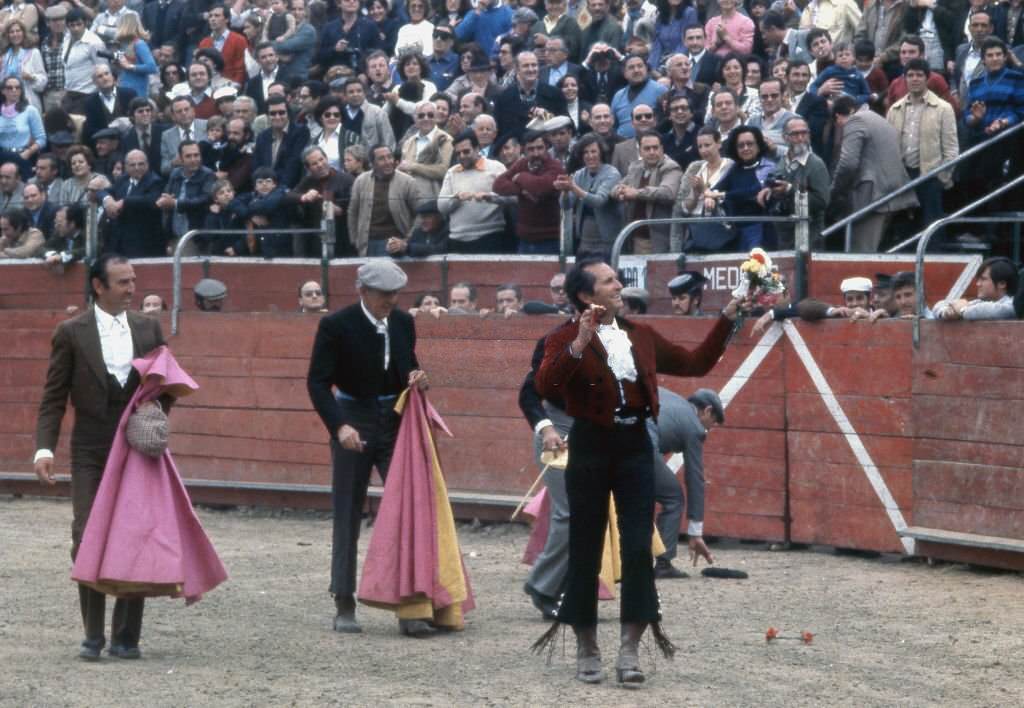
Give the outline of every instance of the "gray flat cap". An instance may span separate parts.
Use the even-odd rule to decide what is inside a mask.
[[[360,266],[357,272],[357,282],[361,286],[387,292],[392,292],[400,290],[407,284],[408,278],[402,269],[389,258],[375,258]]]
[[[199,297],[205,300],[215,301],[224,299],[227,295],[227,288],[225,284],[218,280],[210,278],[203,278],[194,287],[194,294]]]
[[[671,294],[677,296],[685,294],[695,294],[701,292],[708,279],[700,273],[695,271],[684,271],[669,281],[667,287]]]
[[[566,128],[572,128],[573,126],[572,119],[568,116],[555,116],[544,123],[541,129],[545,132],[554,132]]]
[[[711,407],[716,421],[720,424],[724,423],[724,407],[717,393],[711,389],[701,388],[694,392],[688,399],[693,404],[701,408]]]
[[[626,287],[628,288],[623,288],[620,294],[623,299],[632,298],[641,300],[645,305],[649,305],[650,301],[650,295],[647,289],[635,287]]]

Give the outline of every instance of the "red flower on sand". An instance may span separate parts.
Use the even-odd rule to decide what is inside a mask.
[[[802,641],[806,644],[810,644],[813,642],[814,634],[808,631],[803,631],[801,634]]]
[[[773,627],[769,627],[766,632],[765,636],[766,642],[770,642],[778,637],[779,631]]]

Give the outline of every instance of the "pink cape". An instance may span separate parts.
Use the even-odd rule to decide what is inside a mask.
[[[474,607],[473,594],[458,544],[453,517],[433,436],[434,427],[451,435],[443,420],[416,387],[406,391],[396,407],[404,410],[381,502],[366,555],[358,595],[361,603],[395,611],[400,619],[423,619],[451,629],[463,628],[463,615]]]
[[[166,393],[179,397],[199,388],[178,364],[166,346],[161,346],[145,357],[131,362],[143,380],[122,415],[72,571],[72,579],[106,593],[123,597],[183,596],[189,605],[225,580],[228,575],[193,510],[190,499],[167,449],[160,458],[151,458],[130,448],[124,435],[128,418],[143,403],[154,400]]]

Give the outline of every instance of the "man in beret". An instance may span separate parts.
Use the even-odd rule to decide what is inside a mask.
[[[416,337],[413,317],[396,307],[399,291],[407,284],[407,276],[391,259],[374,259],[358,268],[357,281],[360,301],[320,320],[312,352],[307,382],[310,399],[329,433],[332,458],[333,531],[330,593],[334,595],[336,607],[334,631],[346,633],[361,633],[355,614],[356,567],[358,540],[370,474],[374,466],[382,479],[386,476],[396,441],[400,419],[394,408],[397,397],[407,385],[427,389],[427,374],[420,369],[415,351]],[[423,620],[399,620],[400,631],[406,636],[422,637],[433,632],[433,628]]]
[[[708,279],[697,271],[683,271],[671,280],[667,286],[671,296],[673,314],[680,316],[699,316],[703,314],[701,310],[703,289]]]

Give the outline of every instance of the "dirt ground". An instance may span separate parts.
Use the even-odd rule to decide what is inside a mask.
[[[593,688],[572,680],[571,641],[548,663],[527,649],[546,627],[520,590],[526,569],[518,562],[527,537],[524,526],[460,526],[460,540],[479,604],[462,633],[417,640],[399,637],[392,614],[361,608],[364,635],[338,635],[329,630],[333,606],[326,592],[331,520],[316,514],[200,510],[200,516],[231,574],[230,580],[192,608],[180,601],[154,600],[147,605],[140,662],[105,659],[92,665],[76,659],[82,630],[68,561],[70,505],[64,501],[0,497],[0,665],[4,666],[0,702],[3,706],[250,706],[399,705],[408,706],[603,705],[719,706],[880,705],[1007,706],[1024,704],[1024,583],[1019,575],[982,572],[959,566],[837,556],[828,551],[770,552],[762,547],[723,543],[712,548],[720,565],[749,571],[749,581],[712,580],[698,577],[659,583],[667,630],[680,649],[674,663],[643,654],[644,666],[655,669],[645,689],[627,692],[610,682]],[[615,659],[617,606],[602,602],[601,640],[609,672]],[[792,637],[807,629],[815,635],[811,646],[792,640],[764,641],[769,625]]]

